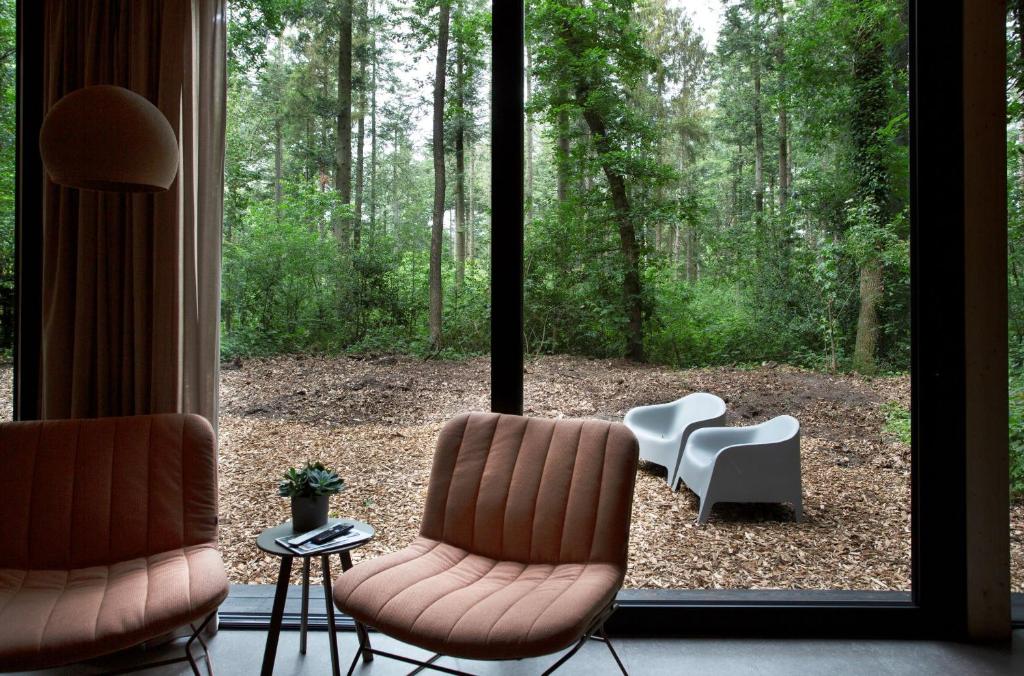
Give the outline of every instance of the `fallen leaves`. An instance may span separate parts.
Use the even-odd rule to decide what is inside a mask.
[[[628,587],[700,589],[822,589],[907,590],[910,583],[909,448],[884,434],[882,405],[893,400],[909,406],[909,381],[906,377],[865,379],[855,376],[822,374],[775,364],[753,369],[717,368],[678,370],[620,361],[558,356],[530,360],[525,377],[525,412],[533,416],[619,419],[633,406],[671,400],[696,390],[715,392],[729,404],[729,425],[752,424],[786,412],[801,420],[805,521],[794,524],[789,508],[779,505],[718,505],[706,527],[696,526],[697,498],[687,490],[669,491],[662,468],[643,465],[638,473],[627,579]],[[255,549],[257,533],[288,518],[288,502],[276,495],[276,483],[283,470],[308,459],[324,461],[346,480],[347,490],[331,499],[332,514],[361,518],[376,527],[376,538],[352,554],[355,561],[400,549],[418,533],[435,439],[444,422],[461,411],[488,409],[489,363],[485,358],[452,363],[390,356],[360,359],[311,357],[239,361],[222,370],[220,437],[220,481],[221,545],[232,583],[273,583],[279,561]],[[1024,592],[1024,503],[1011,507],[1012,590]],[[12,370],[0,368],[0,410],[10,419]]]
[[[790,509],[780,505],[717,505],[708,526],[696,527],[697,498],[684,489],[674,494],[664,481],[665,469],[643,465],[637,477],[627,587],[666,588],[908,589],[910,584],[909,449],[883,435],[884,414],[878,408],[887,401],[910,402],[907,378],[862,379],[854,376],[830,376],[778,365],[756,369],[710,368],[681,371],[626,362],[558,356],[531,360],[525,376],[525,408],[529,416],[621,418],[632,406],[673,399],[695,390],[715,392],[729,403],[729,424],[752,424],[786,412],[802,422],[805,522],[793,523]],[[377,555],[403,547],[417,534],[436,435],[446,420],[462,411],[488,408],[489,364],[485,358],[459,362],[406,359],[280,358],[252,361],[223,375],[221,433],[221,510],[229,518],[222,529],[222,543],[233,581],[271,583],[276,578],[276,561],[259,555],[252,542],[258,530],[288,518],[288,504],[273,494],[274,483],[282,468],[311,458],[339,470],[350,488],[332,501],[332,512],[366,520],[378,528],[377,537],[353,558]]]

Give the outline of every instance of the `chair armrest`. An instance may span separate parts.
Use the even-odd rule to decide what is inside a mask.
[[[692,432],[689,436],[687,446],[693,445],[705,449],[717,449],[719,454],[728,448],[740,445],[748,445],[753,435],[752,431],[748,428],[736,427],[703,427]]]
[[[670,403],[655,404],[633,408],[628,411],[624,419],[624,423],[631,428],[636,427],[651,430],[670,430],[673,426],[675,412],[678,402],[668,402]]]

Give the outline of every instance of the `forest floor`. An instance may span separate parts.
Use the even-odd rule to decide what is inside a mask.
[[[910,586],[909,447],[884,432],[886,402],[909,406],[909,377],[865,379],[847,375],[829,375],[772,364],[750,369],[732,368],[671,369],[619,361],[556,356],[529,360],[525,377],[525,413],[545,417],[599,417],[618,420],[633,406],[672,400],[692,391],[709,391],[726,399],[729,425],[752,424],[786,412],[801,420],[805,521],[793,523],[790,508],[777,505],[719,505],[706,527],[695,526],[698,499],[685,488],[674,494],[664,481],[665,469],[641,464],[633,513],[627,586],[638,588],[752,588],[906,590]],[[276,561],[259,554],[252,541],[261,529],[289,518],[287,501],[276,496],[277,479],[287,466],[317,459],[338,470],[348,488],[332,500],[332,512],[365,520],[377,529],[375,540],[353,553],[356,560],[396,550],[412,540],[418,529],[436,436],[444,422],[461,411],[488,409],[489,363],[487,359],[447,362],[389,356],[324,358],[299,356],[247,361],[223,370],[221,398],[221,539],[233,582],[270,583],[276,578]],[[1014,548],[1018,590],[1024,586],[1024,509],[1019,509]]]
[[[634,503],[627,586],[637,588],[747,588],[907,590],[910,583],[909,448],[884,431],[886,402],[910,403],[908,377],[866,379],[848,375],[830,375],[771,364],[755,368],[707,368],[683,370],[573,357],[543,357],[528,361],[525,390],[526,414],[547,417],[599,417],[618,420],[633,406],[671,400],[697,389],[716,393],[728,402],[728,425],[751,424],[785,412],[801,420],[805,521],[795,524],[787,507],[772,505],[719,505],[706,526],[695,526],[697,498],[684,488],[674,494],[664,482],[664,469],[641,464]],[[488,409],[489,364],[486,359],[452,362],[385,356],[365,358],[279,357],[226,365],[222,373],[220,433],[220,488],[221,542],[232,583],[273,583],[277,575],[276,561],[256,550],[253,539],[263,529],[288,518],[288,502],[276,495],[277,478],[287,466],[318,459],[339,471],[348,488],[332,500],[332,513],[364,519],[376,528],[375,540],[353,553],[355,561],[399,549],[417,534],[435,440],[442,423],[460,411]],[[1024,591],[1024,503],[1012,510],[1013,591]],[[10,418],[11,368],[0,366],[0,415]]]

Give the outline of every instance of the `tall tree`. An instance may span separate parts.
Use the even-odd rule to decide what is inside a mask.
[[[466,100],[465,93],[466,85],[465,40],[460,38],[456,44],[456,78],[458,118],[455,131],[456,184],[455,189],[455,225],[456,291],[461,293],[464,282],[466,257],[466,210],[465,181],[465,145],[466,135],[465,114]]]
[[[359,250],[361,242],[365,184],[365,138],[368,96],[367,92],[369,84],[367,76],[369,56],[369,38],[368,0],[362,0],[360,4],[358,25],[359,29],[359,40],[354,50],[359,65],[357,82],[354,84],[357,95],[357,117],[355,175],[355,199],[353,213],[353,248]]]
[[[441,349],[443,343],[442,326],[443,304],[441,271],[446,189],[445,162],[444,113],[446,93],[446,81],[450,19],[450,0],[439,0],[437,43],[433,96],[432,150],[434,177],[432,220],[429,266],[429,337],[431,349],[436,351]]]
[[[616,225],[622,264],[622,296],[626,319],[626,355],[639,362],[645,359],[643,327],[644,301],[640,272],[641,254],[634,200],[631,196],[626,176],[647,177],[657,186],[659,165],[649,159],[656,154],[654,131],[640,112],[628,107],[629,94],[654,67],[633,21],[635,6],[631,0],[597,0],[585,3],[574,0],[538,0],[528,13],[531,28],[548,46],[538,54],[536,72],[546,83],[545,107],[557,116],[559,93],[567,91],[572,105],[585,122],[599,169],[605,178],[612,220]]]
[[[524,194],[527,221],[533,221],[534,203],[534,127],[531,103],[533,84],[533,77],[532,50],[528,40],[525,46],[526,60],[525,89],[526,121],[525,127],[526,145],[526,182]]]
[[[337,116],[335,154],[335,189],[342,204],[349,205],[352,200],[352,27],[353,18],[352,0],[338,0],[338,28],[337,103]],[[345,250],[351,245],[352,227],[352,219],[346,212],[334,215],[334,235],[340,247]]]
[[[370,112],[371,122],[370,126],[371,142],[370,181],[370,205],[369,226],[371,239],[376,236],[377,194],[378,148],[377,115],[377,97],[379,54],[377,48],[377,26],[376,5],[375,0],[370,0],[369,14],[370,42],[369,46],[371,63],[370,102]]]
[[[764,222],[765,180],[764,176],[765,154],[763,111],[762,77],[763,73],[762,56],[761,25],[762,19],[759,0],[753,0],[753,15],[752,28],[754,33],[752,37],[751,66],[753,85],[752,107],[753,111],[754,135],[754,204],[756,225],[759,236],[764,237]]]
[[[775,37],[775,65],[778,71],[778,100],[777,104],[778,126],[778,165],[779,187],[778,197],[780,210],[784,219],[791,190],[792,176],[792,171],[790,163],[789,135],[788,94],[786,87],[785,70],[786,66],[785,49],[786,36],[785,31],[785,9],[783,0],[773,0],[772,6],[777,24],[777,33]]]
[[[885,210],[888,205],[888,172],[878,133],[889,122],[889,85],[885,47],[880,33],[881,29],[873,7],[877,0],[857,0],[854,5],[855,22],[851,37],[851,49],[853,56],[854,105],[852,130],[858,179],[857,194],[865,205],[863,216],[871,221],[870,225],[880,228],[884,226]],[[859,305],[853,367],[861,373],[872,374],[877,370],[875,356],[880,328],[878,310],[883,291],[882,263],[878,251],[867,251],[861,263],[859,278]]]

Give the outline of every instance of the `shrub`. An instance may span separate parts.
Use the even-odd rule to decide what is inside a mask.
[[[1011,496],[1015,499],[1024,499],[1024,371],[1018,368],[1011,370],[1009,386],[1009,438],[1010,460],[1010,484]]]

